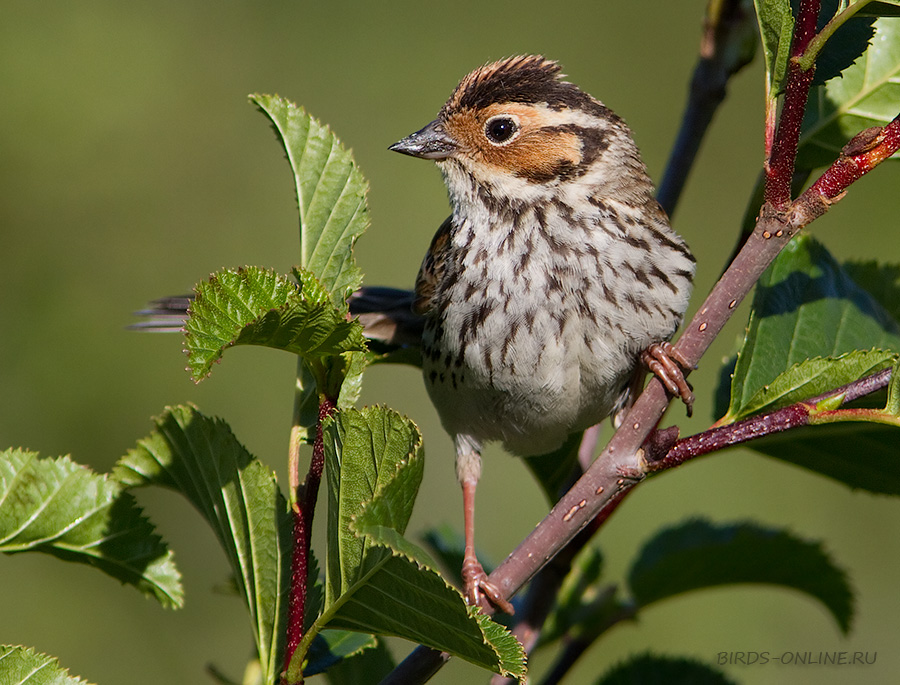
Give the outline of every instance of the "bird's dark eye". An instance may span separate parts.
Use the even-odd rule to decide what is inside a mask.
[[[504,143],[510,140],[518,130],[518,124],[511,118],[503,116],[499,116],[491,119],[485,124],[485,134],[491,142],[498,144]]]

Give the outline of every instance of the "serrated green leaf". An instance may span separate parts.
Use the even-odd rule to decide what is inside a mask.
[[[337,627],[397,636],[452,654],[479,666],[507,676],[522,678],[525,674],[524,651],[516,639],[504,628],[474,608],[466,606],[461,594],[442,579],[425,552],[400,536],[398,532],[388,527],[370,525],[379,515],[372,515],[356,523],[357,531],[382,552],[378,564],[370,566],[367,578],[340,599],[328,623]]]
[[[156,421],[156,429],[120,460],[113,474],[124,484],[130,487],[154,484],[172,488],[186,497],[209,523],[223,547],[239,589],[248,607],[261,665],[267,685],[275,682],[281,669],[287,591],[290,571],[291,523],[286,501],[278,487],[273,472],[253,457],[237,440],[225,422],[204,416],[192,406],[169,407]]]
[[[809,236],[801,235],[787,246],[763,275],[757,286],[750,321],[743,346],[739,354],[732,381],[731,404],[721,423],[729,423],[747,414],[747,408],[755,395],[796,364],[818,357],[835,357],[857,350],[881,349],[892,352],[900,351],[900,327],[872,296],[855,284],[826,250]]]
[[[323,430],[329,503],[328,535],[329,545],[326,579],[326,607],[330,605],[359,581],[373,563],[378,563],[382,554],[375,551],[367,561],[368,542],[351,531],[351,523],[383,488],[390,486],[395,491],[402,488],[392,500],[380,502],[377,506],[388,507],[378,524],[393,527],[402,535],[408,522],[422,476],[424,464],[421,437],[413,422],[391,410],[380,407],[370,407],[360,410],[347,409],[337,412],[325,425]]]
[[[809,359],[796,364],[761,388],[740,408],[735,420],[764,411],[771,411],[824,393],[880,371],[892,365],[897,358],[897,353],[878,350],[850,352],[836,357]]]
[[[643,606],[689,591],[737,583],[759,583],[776,585],[799,591],[821,602],[837,622],[842,632],[848,632],[853,613],[853,595],[846,576],[823,550],[820,543],[803,540],[783,530],[765,528],[752,523],[718,525],[702,520],[695,520],[661,531],[644,546],[630,570],[628,582],[637,604]]]
[[[862,489],[877,494],[900,495],[900,432],[894,427],[861,423],[835,423],[778,433],[748,444],[757,452],[797,465],[838,481],[849,487]]]
[[[361,284],[361,273],[352,255],[353,243],[368,226],[368,211],[366,203],[367,184],[351,155],[328,128],[312,117],[302,108],[279,96],[252,94],[249,98],[270,120],[285,151],[293,173],[300,217],[301,266],[316,275],[336,304],[344,301]]]
[[[326,586],[326,607],[313,629],[326,627],[397,636],[449,652],[494,671],[519,676],[524,673],[524,656],[517,641],[502,627],[466,606],[459,591],[447,584],[434,569],[434,563],[422,549],[402,538],[422,475],[422,451],[420,433],[409,420],[389,410],[377,407],[360,410],[340,410],[324,427],[327,484],[329,488],[329,549]],[[303,657],[299,648],[288,670],[289,677]]]
[[[789,0],[753,0],[759,24],[767,76],[767,91],[772,97],[782,90],[787,64],[789,57],[794,25],[794,21]]]
[[[873,26],[875,18],[857,14],[842,24],[828,40],[816,59],[816,68],[812,86],[818,86],[838,76],[855,62],[867,49],[875,31]],[[830,20],[837,14],[839,7],[839,0],[822,0],[816,31],[821,31]]]
[[[249,344],[267,346],[297,354],[307,359],[315,359],[351,351],[365,351],[365,343],[361,327],[356,321],[348,321],[346,307],[333,304],[325,290],[309,272],[298,271],[299,287],[288,279],[256,266],[232,270],[224,270],[213,275],[208,281],[198,284],[185,326],[185,342],[189,360],[189,369],[195,381],[209,375],[212,364],[220,359],[225,349],[235,345]]]
[[[308,663],[304,670],[304,676],[308,677],[327,671],[343,660],[373,648],[378,644],[374,636],[355,631],[337,630],[323,630],[316,635],[307,654]]]
[[[60,666],[55,658],[36,652],[28,647],[0,645],[0,681],[5,685],[88,685],[88,682],[78,677],[69,675],[68,671]]]
[[[177,608],[183,605],[183,588],[172,554],[133,499],[116,481],[73,462],[67,457],[53,459],[41,458],[34,452],[16,449],[0,452],[0,551],[7,553],[38,551],[48,553],[65,560],[88,564],[158,600],[164,607]]]
[[[843,71],[841,76],[811,91],[802,128],[796,164],[798,169],[810,169],[830,165],[838,156],[843,146],[854,136],[866,128],[885,125],[898,115],[900,100],[900,18],[886,17],[875,21],[876,32],[870,46],[854,64]]]
[[[733,685],[734,682],[719,671],[704,663],[686,658],[679,658],[647,654],[643,654],[632,657],[614,666],[610,671],[597,681],[596,685]]]

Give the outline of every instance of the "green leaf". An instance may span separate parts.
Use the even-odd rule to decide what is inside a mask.
[[[336,630],[323,630],[316,635],[307,654],[308,663],[304,670],[304,677],[312,676],[329,670],[344,659],[352,657],[375,647],[378,643],[374,636],[354,631]]]
[[[281,669],[287,590],[289,583],[291,521],[286,502],[278,487],[273,473],[247,452],[224,422],[204,416],[192,406],[169,407],[155,422],[157,429],[119,461],[114,473],[121,482],[131,487],[153,484],[171,488],[184,495],[210,524],[225,552],[240,591],[249,609],[252,627],[266,683],[275,683]]]
[[[897,461],[898,436],[896,428],[862,423],[846,423],[838,425],[822,425],[772,435],[746,445],[756,451],[811,470],[839,481],[853,488],[861,488],[875,493],[900,495],[900,472]],[[894,265],[862,264],[845,264],[844,270],[880,304],[892,319],[900,313],[900,268]],[[856,352],[848,354],[849,359],[855,357],[877,359],[877,353]],[[841,385],[841,380],[848,381],[855,373],[851,373],[846,378],[834,380],[833,388]],[[724,389],[731,385],[726,372],[723,379]],[[879,406],[872,397],[865,406]]]
[[[365,563],[368,542],[351,531],[351,524],[367,503],[389,484],[397,496],[391,501],[380,502],[379,507],[388,507],[380,524],[394,528],[402,535],[408,522],[422,476],[424,464],[421,437],[415,425],[408,419],[390,410],[378,406],[360,410],[343,410],[338,412],[323,427],[329,503],[328,536],[329,544],[326,580],[326,607],[330,605],[357,583],[370,567]],[[374,552],[368,561],[377,563],[384,553]]]
[[[760,583],[776,585],[802,592],[821,602],[832,615],[843,633],[848,633],[853,612],[852,592],[845,574],[823,550],[820,543],[803,540],[785,531],[761,527],[752,523],[716,525],[704,520],[693,520],[662,531],[646,544],[629,571],[629,585],[638,605],[643,606],[689,591],[735,583]]]
[[[36,652],[28,647],[0,645],[0,681],[5,685],[87,685],[87,681],[77,677],[69,675],[67,670],[62,668],[56,659]]]
[[[507,630],[474,608],[466,606],[461,594],[442,579],[425,552],[403,538],[394,529],[372,525],[371,515],[362,517],[356,528],[379,554],[377,563],[367,563],[368,574],[357,586],[340,599],[334,609],[330,624],[338,627],[401,637],[459,657],[479,666],[507,676],[525,677],[525,656],[521,645]]]
[[[649,653],[631,657],[627,660],[616,665],[598,681],[596,685],[734,685],[734,682],[710,666],[695,660],[654,655]]]
[[[344,659],[336,665],[328,670],[326,675],[329,685],[356,685],[367,682],[379,682],[394,669],[395,663],[383,640],[378,640],[374,647],[365,650]]]
[[[900,448],[900,432],[894,427],[861,423],[837,423],[805,428],[775,434],[749,444],[755,451],[802,467],[836,480],[852,488],[858,488],[877,494],[900,495]]]
[[[352,255],[353,244],[369,223],[366,201],[367,184],[352,157],[328,128],[291,102],[278,96],[254,94],[248,97],[270,120],[289,161],[293,173],[300,217],[300,266],[317,276],[336,305],[342,302],[361,284],[361,273]]]
[[[809,169],[830,165],[838,156],[843,146],[854,136],[866,128],[885,125],[897,115],[900,98],[900,17],[879,18],[875,23],[876,33],[871,45],[853,65],[844,70],[841,76],[811,91],[804,119],[796,164],[798,169]]]
[[[326,608],[312,630],[328,627],[400,637],[449,652],[488,669],[518,677],[524,674],[524,655],[518,642],[502,627],[466,605],[459,591],[447,584],[434,569],[434,563],[424,551],[402,537],[422,475],[423,458],[420,434],[412,422],[390,410],[376,407],[359,410],[340,410],[324,427],[327,484],[329,489],[329,549],[326,585]],[[294,672],[302,655],[295,654],[288,673]]]
[[[900,0],[881,0],[876,2],[872,2],[859,12],[858,16],[900,16]]]
[[[346,305],[335,305],[320,283],[308,272],[297,271],[300,286],[272,271],[253,267],[218,272],[207,281],[199,284],[185,324],[185,342],[192,376],[196,382],[208,375],[213,364],[220,359],[225,349],[235,345],[247,344],[268,346],[297,354],[306,359],[318,359],[351,351],[365,351],[365,343],[361,327],[356,321],[348,321]]]
[[[38,457],[37,453],[17,449],[0,452],[0,551],[7,553],[38,551],[48,553],[65,560],[88,564],[158,600],[163,606],[175,608],[183,605],[183,590],[172,554],[133,499],[116,481],[73,462],[67,457],[52,459]]]
[[[816,58],[816,69],[812,86],[818,86],[838,76],[855,62],[866,51],[875,32],[874,25],[875,17],[863,17],[857,14],[839,26]],[[821,31],[830,20],[837,14],[839,7],[838,0],[822,0],[816,31]]]
[[[843,264],[843,268],[852,279],[856,283],[873,297],[885,310],[893,320],[900,322],[900,265],[892,264],[880,264],[873,261],[867,262],[847,262]]]
[[[758,390],[737,412],[736,419],[765,411],[771,411],[821,394],[878,372],[893,365],[898,356],[896,353],[879,350],[850,352],[836,357],[809,359],[794,365]]]
[[[747,414],[755,395],[797,364],[819,357],[836,357],[857,350],[881,349],[892,352],[900,351],[900,327],[872,296],[857,286],[824,248],[807,235],[800,235],[787,246],[763,275],[758,283],[749,325],[732,380],[731,402],[728,414],[720,422],[729,423]],[[846,372],[849,367],[834,367],[835,371]],[[848,383],[846,373],[838,379]],[[813,371],[812,365],[799,371]]]
[[[757,17],[759,23],[767,77],[767,92],[772,97],[783,89],[783,82],[785,77],[794,27],[794,21],[789,0],[754,0]]]

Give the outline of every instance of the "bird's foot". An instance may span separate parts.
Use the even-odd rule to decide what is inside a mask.
[[[496,586],[488,580],[488,576],[477,558],[465,556],[461,572],[464,589],[464,594],[467,602],[470,606],[483,607],[489,603],[499,610],[510,615],[515,613],[513,605],[503,597]]]
[[[694,368],[682,354],[676,350],[670,342],[652,343],[641,355],[641,360],[645,367],[661,381],[670,394],[680,398],[687,408],[687,415],[691,417],[694,398],[692,390],[685,377],[684,370],[690,370]]]

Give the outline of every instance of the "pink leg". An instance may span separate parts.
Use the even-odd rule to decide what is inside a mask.
[[[485,601],[489,602],[498,609],[510,615],[514,614],[514,609],[511,603],[504,599],[498,589],[488,580],[487,575],[476,556],[474,541],[474,516],[475,494],[477,479],[467,478],[461,482],[463,494],[465,544],[464,560],[461,573],[464,587],[464,592],[467,602],[472,606],[483,606]]]

